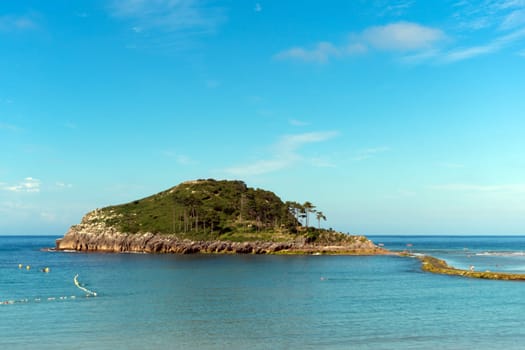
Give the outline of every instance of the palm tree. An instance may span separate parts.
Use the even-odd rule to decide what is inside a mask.
[[[300,203],[296,202],[291,202],[289,200],[286,204],[290,213],[292,214],[297,221],[298,222],[300,223],[300,219],[301,215],[300,215],[303,211],[302,205]]]
[[[320,221],[322,220],[326,221],[326,217],[322,211],[317,211],[316,213],[316,217],[318,221],[318,227],[320,230]]]
[[[309,226],[309,213],[313,213],[315,208],[315,207],[311,202],[307,201],[301,206],[303,207],[306,219],[306,228],[310,227]]]

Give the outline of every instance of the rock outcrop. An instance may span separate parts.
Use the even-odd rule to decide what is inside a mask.
[[[106,224],[108,217],[101,217],[101,212],[93,211],[85,216],[80,224],[72,226],[63,238],[56,240],[56,250],[62,250],[108,252],[174,253],[183,254],[201,253],[264,254],[344,254],[366,255],[387,254],[387,250],[378,247],[364,236],[353,236],[347,241],[343,243],[333,243],[326,245],[319,243],[308,243],[303,239],[298,239],[287,242],[259,242],[201,241],[182,240],[175,235],[144,233],[129,234],[120,232],[114,227]]]

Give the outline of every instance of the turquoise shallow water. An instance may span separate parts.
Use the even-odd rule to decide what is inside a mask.
[[[388,256],[366,257],[336,256],[194,256],[46,252],[39,249],[54,245],[54,237],[0,237],[0,302],[15,301],[0,306],[0,349],[261,349],[319,348],[334,349],[492,349],[496,348],[521,349],[525,333],[523,318],[525,311],[525,283],[477,280],[423,273],[417,260]],[[388,237],[373,237],[393,249],[404,250],[408,242],[414,252],[427,252],[460,263],[525,271],[525,262],[519,252],[525,248],[525,237]],[[76,273],[84,286],[99,293],[97,297],[87,297],[72,281]],[[32,270],[18,269],[19,263],[32,265]],[[45,274],[38,269],[49,266],[52,272]]]

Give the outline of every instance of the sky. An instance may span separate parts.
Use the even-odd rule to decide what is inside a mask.
[[[525,0],[376,0],[334,1],[90,0],[0,1],[0,235],[62,235],[92,209],[131,201],[156,193],[188,180],[206,178],[244,180],[248,186],[273,191],[284,200],[310,201],[328,217],[322,226],[356,234],[485,234],[504,235],[525,234]]]

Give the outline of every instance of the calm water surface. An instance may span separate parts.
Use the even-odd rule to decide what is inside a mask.
[[[0,237],[0,302],[9,302],[0,306],[0,349],[247,349],[325,348],[330,349],[493,349],[497,347],[522,350],[525,331],[523,319],[525,312],[525,283],[476,280],[422,273],[418,260],[388,256],[366,257],[332,256],[194,256],[46,252],[39,249],[54,245],[54,237]],[[454,264],[525,272],[525,237],[404,237],[378,236],[373,239],[392,249],[428,253],[441,257]],[[98,297],[87,297],[72,281],[76,273],[83,286],[98,293]],[[42,273],[39,269],[48,266],[51,273]]]

